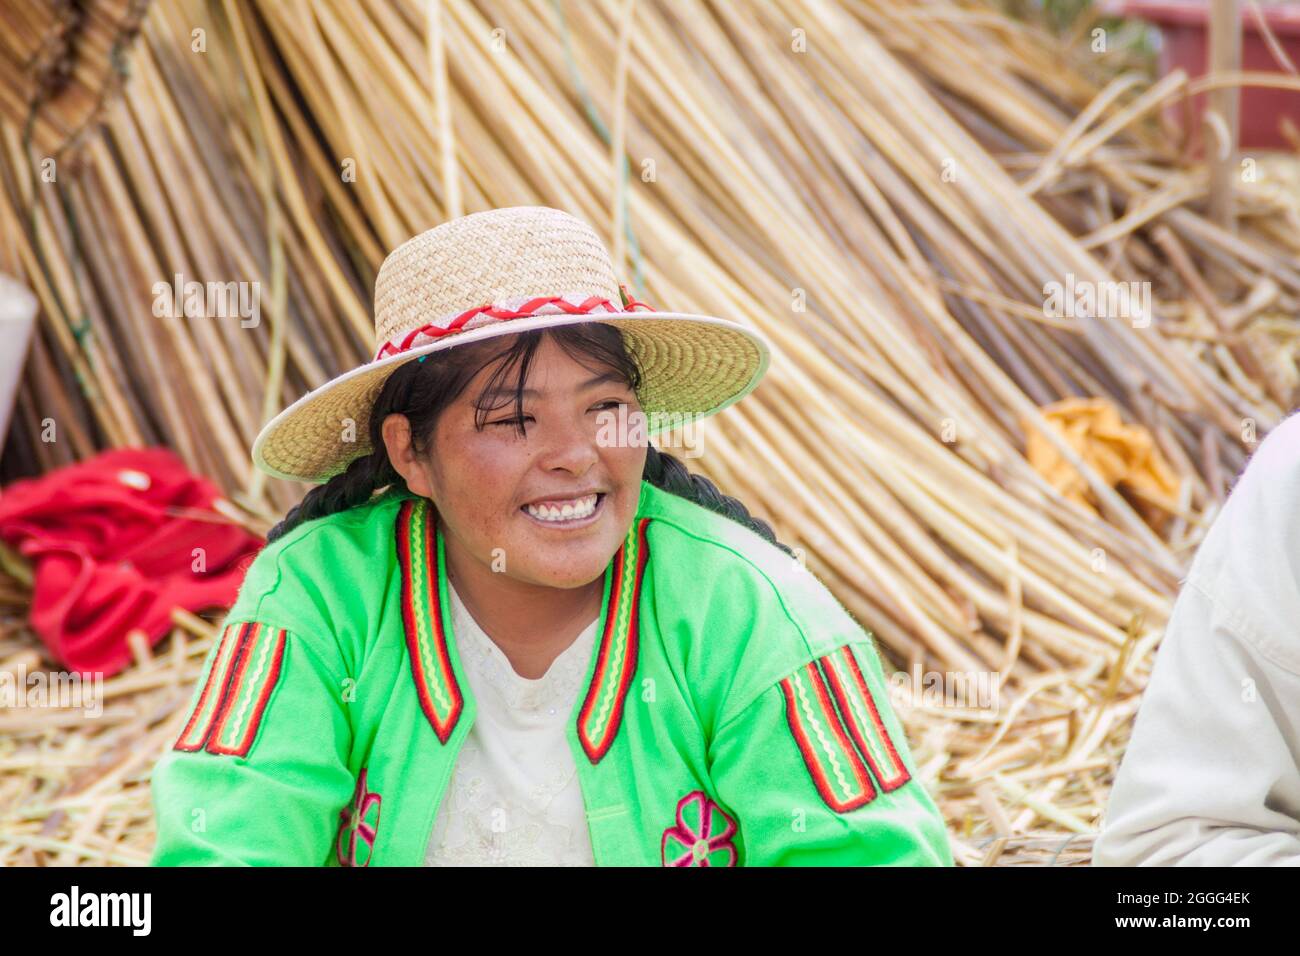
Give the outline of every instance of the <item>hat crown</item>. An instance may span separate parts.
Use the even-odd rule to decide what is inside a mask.
[[[444,320],[468,310],[513,299],[546,296],[593,296],[619,303],[619,287],[610,254],[592,226],[563,210],[537,206],[518,206],[481,211],[447,221],[400,244],[383,260],[375,281],[375,316],[376,348],[428,323]]]

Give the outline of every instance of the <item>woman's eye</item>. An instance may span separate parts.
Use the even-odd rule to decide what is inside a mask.
[[[629,404],[627,401],[613,399],[601,403],[593,407],[596,409],[611,407],[616,408],[623,407]],[[517,429],[521,423],[521,419],[515,418],[505,419],[487,423],[490,425],[510,426]],[[534,421],[534,416],[527,415],[522,418],[523,423]]]

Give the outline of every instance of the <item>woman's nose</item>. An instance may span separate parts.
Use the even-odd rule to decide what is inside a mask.
[[[555,423],[553,427],[547,428],[539,458],[539,464],[546,469],[560,468],[580,475],[598,460],[597,434],[579,419],[571,422]]]

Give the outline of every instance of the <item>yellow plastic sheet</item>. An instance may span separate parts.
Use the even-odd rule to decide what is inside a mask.
[[[1159,530],[1177,508],[1181,479],[1169,466],[1146,427],[1122,423],[1118,408],[1106,398],[1069,398],[1044,407],[1040,410],[1048,423],[1064,436],[1071,447],[1110,485],[1125,495],[1149,524]],[[1028,423],[1022,422],[1026,433],[1026,454],[1029,462],[1049,483],[1066,497],[1097,512],[1097,501],[1081,473],[1063,457],[1044,435]]]

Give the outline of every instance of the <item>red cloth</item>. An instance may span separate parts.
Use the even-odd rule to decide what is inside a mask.
[[[143,629],[151,646],[172,628],[170,613],[175,606],[191,611],[232,606],[247,568],[264,542],[210,508],[221,492],[210,480],[191,474],[173,453],[163,448],[115,449],[41,477],[12,483],[0,496],[0,538],[32,561],[35,585],[29,621],[63,667],[82,672],[118,673],[133,661],[126,636],[132,629]],[[176,509],[198,509],[199,520],[174,513]]]

